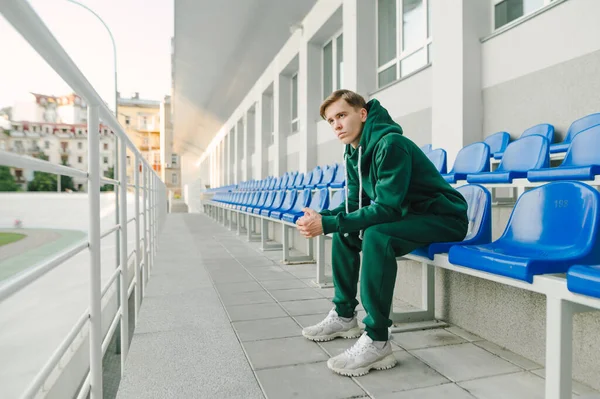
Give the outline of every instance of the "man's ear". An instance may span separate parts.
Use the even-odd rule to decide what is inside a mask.
[[[364,107],[360,109],[361,121],[364,122],[366,121],[368,113],[366,109]]]

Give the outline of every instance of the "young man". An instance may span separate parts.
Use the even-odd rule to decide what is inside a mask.
[[[333,277],[335,288],[334,307],[323,321],[302,331],[306,338],[316,341],[328,341],[337,337],[350,338],[361,337],[354,346],[328,361],[328,367],[339,374],[351,376],[364,375],[372,369],[386,369],[396,366],[396,360],[392,353],[388,330],[392,323],[389,319],[397,270],[396,258],[431,243],[463,240],[468,228],[467,205],[465,199],[447,183],[422,151],[410,140],[403,136],[401,128],[375,98],[368,103],[358,94],[347,90],[338,90],[331,94],[320,107],[321,116],[328,121],[337,137],[346,145],[344,155],[347,173],[347,200],[338,208],[317,213],[311,209],[304,209],[305,214],[297,223],[297,228],[307,238],[333,233],[332,252]],[[360,293],[367,316],[363,320],[366,327],[362,336],[355,313],[359,269],[361,282]],[[364,256],[360,270],[360,251]]]

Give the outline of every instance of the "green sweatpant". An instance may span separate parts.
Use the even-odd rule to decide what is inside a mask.
[[[345,236],[338,233],[333,233],[332,254],[332,264],[335,295],[333,299],[339,317],[352,317],[358,302],[356,298],[360,264],[359,251],[363,252],[360,293],[367,316],[363,319],[368,336],[375,341],[386,341],[388,337],[388,328],[393,323],[389,319],[397,270],[396,257],[407,254],[420,247],[436,242],[462,241],[467,233],[468,224],[467,219],[451,216],[409,214],[400,221],[375,225],[364,230],[362,242],[356,233]]]

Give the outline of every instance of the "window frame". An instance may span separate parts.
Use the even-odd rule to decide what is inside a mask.
[[[380,66],[377,66],[375,74],[377,90],[381,89],[399,81],[405,77],[411,75],[413,72],[401,76],[401,71],[400,66],[403,60],[426,48],[427,60],[423,67],[431,64],[430,53],[429,49],[432,42],[431,22],[430,17],[430,0],[422,0],[425,8],[425,29],[427,33],[426,39],[420,44],[406,50],[402,51],[403,41],[403,0],[395,0],[396,4],[396,56],[391,60]],[[379,74],[395,65],[396,75],[396,79],[383,85],[379,85]],[[379,24],[378,13],[379,2],[376,0],[375,5],[376,25],[375,23],[376,49],[376,53],[375,57],[378,64],[379,56]]]
[[[491,10],[491,20],[492,32],[499,31],[520,23],[528,17],[533,14],[537,12],[558,2],[557,0],[543,0],[543,5],[536,9],[528,13],[525,13],[519,17],[505,24],[498,27],[495,26],[495,13],[497,5],[504,2],[509,0],[493,0]]]
[[[294,134],[300,132],[299,103],[299,85],[298,72],[295,72],[290,79],[290,120],[291,118],[290,127],[290,134]],[[296,93],[294,93],[294,78],[296,82]],[[294,110],[294,94],[296,95],[296,100],[295,98],[296,106]],[[294,111],[296,112],[296,117],[293,119]]]
[[[338,39],[343,36],[343,28],[341,28],[324,43],[321,48],[321,93],[323,99],[327,98],[331,93],[342,88],[342,85],[340,81],[340,87],[337,86],[338,80],[337,68],[338,60],[337,62],[338,54]],[[324,61],[325,47],[331,43],[332,45],[332,62],[331,66],[332,88],[331,92],[325,94],[325,68]],[[343,50],[343,44],[342,46],[342,52]]]

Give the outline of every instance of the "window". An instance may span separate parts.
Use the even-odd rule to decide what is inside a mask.
[[[83,149],[83,143],[81,142],[78,143],[78,148],[79,150]]]
[[[83,163],[83,158],[82,156],[78,156],[78,163],[81,164]]]
[[[323,50],[323,98],[327,97],[334,91],[342,88],[343,76],[343,34],[338,34],[324,45]]]
[[[109,143],[104,143],[103,145],[103,149],[106,150],[108,150],[109,149],[108,144]]]
[[[131,158],[128,154],[126,157],[126,162],[128,166],[131,166]]]
[[[298,132],[299,128],[298,107],[298,75],[297,73],[292,76],[291,81],[291,132],[293,133]]]
[[[529,14],[544,6],[549,4],[552,0],[495,0],[494,11],[494,27],[497,29],[525,15]]]
[[[125,123],[128,127],[130,124],[130,118],[129,116],[125,116]]]
[[[178,161],[178,157],[177,154],[172,154],[171,157],[171,162],[172,166],[173,166],[177,165]]]
[[[108,157],[103,157],[103,162],[104,164],[108,164]]]
[[[44,144],[45,149],[49,149],[50,148],[50,144],[49,141],[45,141]]]
[[[377,71],[378,87],[382,87],[410,74],[429,63],[429,47],[431,43],[430,32],[429,0],[377,0],[377,56],[378,66]]]
[[[172,173],[172,178],[171,180],[172,184],[178,184],[178,177],[177,173]]]

